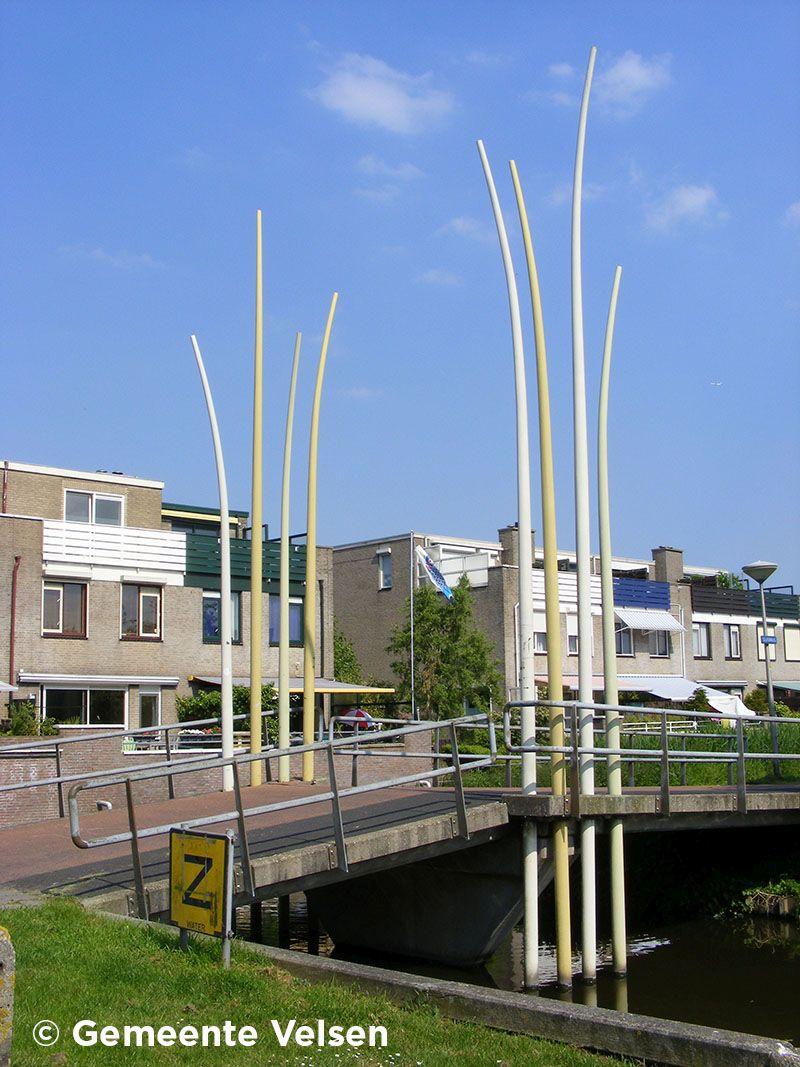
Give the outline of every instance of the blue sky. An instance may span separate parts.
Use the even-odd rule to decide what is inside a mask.
[[[585,152],[584,279],[589,423],[594,438],[603,330],[614,265],[623,266],[612,384],[610,437],[615,551],[639,556],[661,542],[683,547],[689,562],[737,567],[757,556],[779,561],[777,580],[800,582],[800,74],[800,10],[795,3],[186,3],[2,3],[2,382],[1,455],[54,466],[117,469],[166,481],[166,499],[213,504],[216,491],[209,434],[188,335],[197,332],[218,406],[233,506],[248,507],[255,208],[266,215],[266,509],[277,533],[282,435],[294,330],[304,331],[294,474],[294,529],[303,529],[308,410],[330,292],[341,291],[322,408],[319,537],[328,544],[414,529],[488,538],[515,516],[513,371],[504,280],[475,138],[484,138],[506,212],[523,297],[526,279],[507,161],[516,158],[528,199],[542,282],[554,414],[560,545],[573,545],[569,197],[580,87],[590,45],[600,49]],[[528,300],[523,305],[532,414],[537,410]],[[538,526],[538,459],[533,423],[534,506]]]

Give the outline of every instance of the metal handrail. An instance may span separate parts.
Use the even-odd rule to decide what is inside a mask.
[[[251,898],[255,896],[255,884],[251,865],[246,820],[251,817],[327,801],[331,801],[333,830],[339,868],[345,872],[349,869],[341,806],[342,798],[452,774],[454,779],[455,805],[460,837],[466,839],[470,837],[462,775],[462,769],[480,769],[491,765],[495,750],[494,725],[486,715],[485,722],[490,734],[490,753],[486,755],[459,754],[457,730],[462,726],[477,726],[478,715],[437,722],[415,722],[387,732],[370,732],[362,735],[361,741],[385,740],[387,736],[403,737],[418,732],[439,733],[446,730],[451,737],[451,765],[339,790],[333,760],[338,750],[347,751],[351,738],[333,738],[304,745],[197,761],[176,766],[171,773],[180,774],[231,767],[233,773],[235,810],[180,821],[181,827],[190,828],[217,824],[236,819],[238,826],[238,835],[246,891]],[[140,839],[167,834],[175,824],[169,823],[138,829],[132,788],[135,783],[162,777],[169,772],[161,767],[156,770],[111,777],[107,774],[75,784],[68,794],[70,830],[73,843],[83,850],[130,841],[138,912],[145,919],[149,911],[139,849]],[[240,783],[240,767],[253,762],[320,751],[327,754],[330,788],[320,793],[244,808]],[[81,834],[78,798],[83,791],[123,784],[126,791],[129,831],[89,840]]]

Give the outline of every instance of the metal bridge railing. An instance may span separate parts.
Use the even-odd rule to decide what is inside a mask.
[[[405,723],[401,728],[361,733],[359,740],[360,745],[384,743],[390,738],[404,738],[414,733],[448,734],[451,752],[442,757],[447,765],[342,789],[338,787],[335,770],[336,755],[352,755],[352,737],[333,738],[283,749],[273,748],[255,754],[247,752],[225,758],[218,757],[184,761],[169,767],[141,768],[133,772],[128,767],[116,775],[107,773],[74,784],[67,795],[71,837],[77,848],[88,849],[130,842],[138,913],[145,918],[149,911],[142,870],[139,843],[143,839],[167,834],[175,826],[174,822],[139,828],[133,796],[133,785],[169,775],[189,774],[232,767],[234,785],[233,796],[235,806],[229,811],[178,821],[181,827],[189,829],[236,820],[245,891],[249,897],[255,898],[255,885],[247,829],[247,820],[254,817],[320,803],[331,802],[332,834],[336,849],[337,865],[344,872],[349,870],[341,802],[343,798],[449,775],[453,776],[456,815],[460,837],[470,839],[462,772],[488,767],[495,761],[496,749],[494,725],[487,715],[462,717],[444,721]],[[329,789],[314,794],[248,807],[244,806],[239,769],[251,763],[301,755],[306,752],[323,752],[327,759]],[[81,832],[78,798],[84,792],[118,785],[125,786],[129,830],[88,840]],[[490,751],[484,755],[459,753],[458,729],[476,728],[489,729]],[[432,753],[421,752],[419,757],[432,761]]]
[[[798,725],[800,718],[763,715],[735,716],[722,713],[570,701],[509,701],[504,708],[503,730],[507,753],[497,756],[509,766],[511,761],[520,759],[523,752],[534,753],[534,759],[560,753],[565,756],[570,774],[570,814],[574,816],[580,813],[579,771],[582,761],[588,758],[609,764],[614,757],[629,765],[628,790],[634,786],[633,773],[637,763],[658,763],[660,768],[660,813],[666,815],[670,812],[670,764],[680,764],[682,785],[686,785],[686,766],[695,763],[723,763],[729,770],[728,783],[736,789],[737,811],[747,813],[747,761],[787,762],[800,760],[800,752],[749,751],[747,743],[748,731],[760,724]],[[520,731],[522,726],[512,726],[511,711],[524,707],[543,709],[559,708],[564,710],[565,745],[557,747],[538,740],[539,733],[549,734],[549,724],[536,725],[532,738],[520,744],[513,743],[512,731]],[[609,747],[604,726],[598,729],[594,723],[595,714],[618,713],[620,737],[656,736],[659,742],[654,748],[628,747]],[[593,744],[583,745],[580,738],[581,711],[591,711],[593,716]],[[728,751],[687,748],[685,742],[690,739],[699,743],[709,740],[722,740],[731,746]],[[723,732],[710,733],[701,728],[705,723],[719,725],[720,721],[730,722],[731,727]],[[642,721],[653,725],[651,730],[642,730]],[[672,730],[670,721],[679,717],[681,721]],[[677,748],[670,747],[671,740],[685,745]],[[625,716],[635,718],[636,722],[625,723]],[[695,724],[692,729],[687,729],[687,722]]]

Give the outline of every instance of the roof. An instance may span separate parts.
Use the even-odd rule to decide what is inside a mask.
[[[369,694],[391,694],[395,693],[395,688],[365,685],[318,677],[315,681],[315,691],[322,694],[344,694],[348,693]],[[215,686],[221,686],[221,676],[199,676],[189,675],[189,681]],[[304,689],[303,679],[299,677],[292,677],[289,681],[289,693],[302,693]],[[233,685],[250,687],[250,677],[242,676],[233,678]],[[272,685],[277,689],[278,679],[274,677],[262,677],[262,685]]]
[[[773,687],[786,690],[793,692],[800,693],[800,680],[796,680],[794,681],[773,681]],[[764,689],[766,683],[760,681],[756,684]]]
[[[163,502],[162,505],[162,513],[175,513],[184,514],[197,517],[207,517],[210,519],[219,518],[220,514],[220,508],[216,508],[184,504]],[[247,511],[237,510],[229,508],[229,515],[239,518],[248,518],[249,512]]]
[[[659,609],[620,607],[614,607],[615,615],[623,625],[631,629],[653,631],[684,632],[684,628],[679,621],[667,611]]]
[[[73,478],[78,480],[138,486],[144,488],[163,490],[164,485],[162,481],[149,480],[123,474],[122,472],[92,471],[84,471],[29,464],[12,461],[0,461],[3,465],[7,465],[9,470],[35,474]]]
[[[40,684],[76,686],[80,685],[88,687],[108,685],[114,686],[129,685],[147,685],[178,686],[179,678],[175,676],[121,675],[66,674],[54,673],[43,673],[20,670],[19,675],[20,684]]]

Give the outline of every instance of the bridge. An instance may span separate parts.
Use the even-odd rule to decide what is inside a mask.
[[[557,702],[567,717],[565,744],[555,750],[541,725],[526,745],[515,744],[514,703],[504,710],[502,743],[498,748],[495,724],[487,714],[434,722],[377,721],[367,733],[333,719],[326,737],[309,745],[254,754],[244,750],[227,759],[210,752],[177,760],[174,744],[165,743],[159,761],[97,773],[88,771],[0,784],[0,795],[45,787],[67,795],[62,817],[0,831],[0,884],[9,888],[67,893],[105,911],[168,920],[168,835],[171,828],[233,829],[237,837],[236,906],[302,891],[335,943],[467,965],[488,958],[523,915],[523,826],[534,822],[538,831],[538,892],[554,878],[549,835],[553,824],[568,821],[570,858],[575,858],[580,821],[592,818],[602,834],[612,820],[623,819],[627,833],[800,824],[800,781],[754,782],[766,764],[797,769],[800,751],[771,752],[761,743],[772,722],[766,715],[721,726],[718,714],[625,707],[621,747],[610,748],[599,726],[591,746],[581,745],[577,702]],[[249,765],[259,759],[269,768],[282,754],[296,757],[310,750],[326,773],[317,784],[267,782],[254,788],[247,785]],[[616,757],[629,772],[621,795],[580,793],[579,765],[590,756],[599,771]],[[527,793],[511,783],[523,749],[535,753],[543,784]],[[228,765],[233,769],[233,793],[212,789],[186,795],[191,780],[207,781]],[[554,758],[566,761],[570,787],[564,795],[552,795],[547,770]],[[127,743],[198,726],[185,724],[113,733]],[[86,738],[22,744],[14,750],[35,759],[50,745],[81,744]],[[699,766],[718,768],[725,780],[718,785],[689,785]],[[399,772],[359,782],[373,760],[383,766],[399,758]],[[392,744],[412,736],[428,742],[411,752],[392,751]],[[796,739],[800,720],[782,720],[779,729]],[[167,796],[152,799],[154,784]]]

